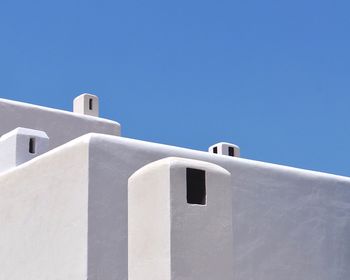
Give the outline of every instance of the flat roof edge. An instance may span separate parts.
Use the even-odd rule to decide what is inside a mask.
[[[96,133],[89,133],[90,141],[92,145],[97,145],[97,148],[100,142],[107,142],[113,145],[133,145],[141,147],[144,146],[145,149],[158,149],[163,152],[167,152],[176,151],[182,154],[191,154],[194,156],[199,156],[204,159],[200,160],[210,160],[210,158],[214,157],[218,160],[220,160],[223,164],[228,163],[244,164],[254,168],[270,169],[281,172],[288,172],[295,175],[301,175],[314,176],[321,178],[334,179],[340,181],[345,181],[350,183],[350,177],[335,174],[312,170],[289,166],[266,162],[243,158],[234,157],[230,157],[223,155],[213,154],[206,151],[196,150],[164,144],[151,142],[129,138]],[[177,154],[175,157],[179,157]]]
[[[24,102],[16,101],[0,98],[0,105],[2,104],[6,104],[19,107],[44,111],[56,114],[61,114],[66,115],[72,117],[89,120],[89,121],[93,121],[109,123],[116,126],[120,127],[122,125],[116,121],[104,118],[80,114],[65,110],[42,106]]]

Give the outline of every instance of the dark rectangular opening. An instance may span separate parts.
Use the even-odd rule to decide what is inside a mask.
[[[229,155],[230,156],[234,157],[234,148],[233,147],[229,147],[228,149]]]
[[[35,154],[36,150],[35,152],[35,138],[30,138],[29,143],[29,153],[34,154]]]
[[[187,168],[186,171],[187,196],[187,203],[192,204],[206,205],[206,180],[205,171],[203,170],[195,169],[191,168]]]
[[[91,97],[89,100],[89,110],[92,110],[93,108],[93,100]]]
[[[218,148],[216,147],[213,148],[213,153],[217,154],[218,152]]]

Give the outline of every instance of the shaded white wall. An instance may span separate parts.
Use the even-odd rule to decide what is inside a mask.
[[[90,146],[89,238],[89,276],[93,279],[127,279],[127,180],[134,172],[147,164],[165,157],[173,156],[196,159],[218,164],[230,172],[232,177],[233,255],[234,259],[232,264],[235,280],[283,280],[313,279],[322,280],[350,280],[350,224],[350,178],[280,166],[186,149],[122,138],[91,134]]]
[[[50,149],[54,148],[78,137],[91,132],[120,136],[120,125],[116,122],[109,120],[80,114],[66,111],[48,108],[10,100],[0,99],[0,120],[4,120],[0,122],[0,136],[18,127],[22,127],[45,131],[50,139]]]
[[[129,280],[142,280],[146,279],[161,280],[190,279],[213,280],[211,279],[229,280],[233,279],[232,268],[233,259],[232,252],[232,191],[229,172],[218,165],[206,162],[173,157],[169,157],[149,164],[138,170],[129,178],[128,187],[128,254]],[[191,182],[188,169],[192,169],[204,179],[195,178],[197,182],[202,181],[200,186]],[[193,199],[193,193],[198,193],[198,199]],[[198,189],[204,190],[199,194]]]

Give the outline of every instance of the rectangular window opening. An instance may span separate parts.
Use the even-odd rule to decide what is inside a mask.
[[[229,155],[230,156],[234,157],[234,148],[233,147],[229,147],[228,149]]]
[[[93,110],[93,100],[91,97],[89,100],[89,110]]]
[[[36,150],[35,152],[35,138],[30,138],[29,143],[29,153],[34,154],[35,154]]]
[[[213,153],[217,154],[218,152],[218,148],[216,147],[213,148]]]
[[[195,169],[191,168],[187,168],[186,171],[187,196],[187,203],[191,204],[206,205],[206,175],[204,170]]]

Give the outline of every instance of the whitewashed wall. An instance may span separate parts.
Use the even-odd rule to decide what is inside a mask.
[[[159,280],[193,279],[210,280],[214,279],[227,280],[233,280],[232,227],[232,193],[230,173],[218,165],[202,161],[170,157],[149,164],[136,171],[128,180],[128,270],[129,280],[142,280],[146,279]]]
[[[302,279],[333,280],[350,280],[350,184],[349,178],[236,158],[128,139],[93,134],[90,141],[89,237],[89,276],[93,279],[127,279],[127,202],[127,180],[134,172],[148,163],[171,156],[188,158],[211,162],[221,166],[231,173],[233,194],[232,203],[233,227],[233,262],[234,280],[298,280]]]
[[[230,172],[232,180],[233,268],[234,280],[298,280],[302,279],[333,280],[350,280],[350,178],[336,176],[236,158],[100,134],[89,134],[37,158],[0,176],[0,251],[1,273],[7,277],[1,279],[16,279],[42,280],[51,279],[48,275],[54,275],[53,279],[126,280],[128,275],[127,220],[127,189],[129,177],[137,170],[149,163],[166,157],[173,156],[200,160],[217,164]],[[81,278],[84,273],[87,278]]]
[[[88,234],[87,230],[88,214],[88,145],[80,141],[79,143],[71,142],[62,149],[59,148],[32,160],[0,176],[0,280],[6,280],[87,280],[87,256],[88,252],[87,243]]]
[[[54,148],[87,133],[93,132],[107,134],[116,136],[120,135],[120,127],[119,123],[109,120],[71,112],[43,107],[15,101],[0,99],[0,136],[5,134],[14,129],[21,127],[45,131],[50,139],[50,149]]]

